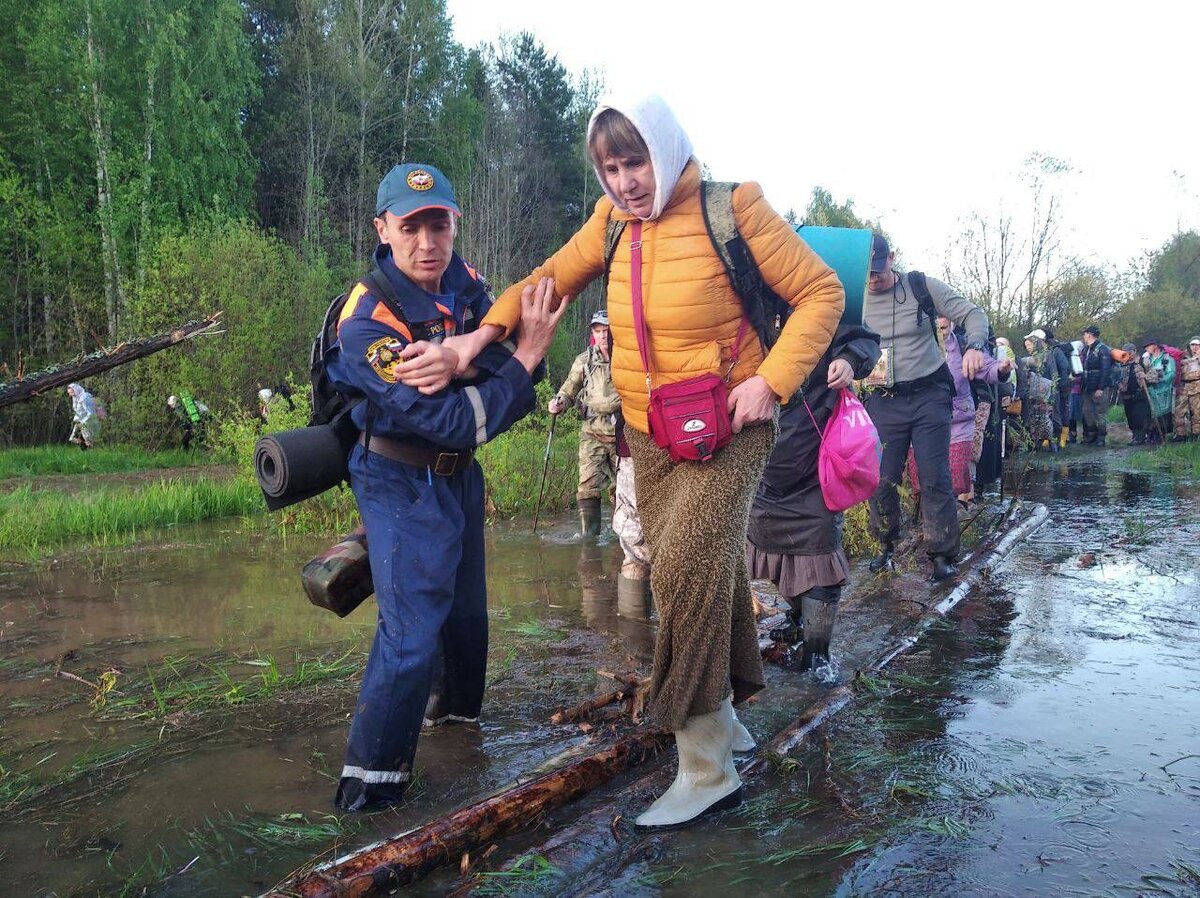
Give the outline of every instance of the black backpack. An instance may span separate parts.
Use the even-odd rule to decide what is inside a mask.
[[[767,351],[773,346],[791,309],[765,282],[751,252],[737,229],[732,202],[733,191],[740,185],[734,182],[715,182],[701,181],[701,207],[708,236],[742,305],[747,318]],[[604,274],[601,287],[601,307],[606,307],[609,269],[626,222],[610,219],[605,228]]]
[[[927,317],[935,339],[937,335],[937,311],[927,284],[926,274],[919,271],[911,271],[907,273],[908,284],[918,302],[918,325],[920,325],[920,317],[922,313]]]

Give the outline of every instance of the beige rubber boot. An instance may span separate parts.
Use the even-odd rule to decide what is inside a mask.
[[[639,828],[674,828],[689,825],[707,814],[735,806],[741,802],[742,784],[732,761],[733,711],[731,702],[727,697],[715,712],[688,718],[683,728],[675,732],[678,755],[678,773],[672,785],[635,822]]]
[[[649,578],[637,579],[628,577],[622,571],[617,578],[617,603],[618,613],[623,617],[638,620],[650,620],[652,607]]]
[[[737,716],[736,711],[731,709],[732,717],[732,751],[736,753],[743,753],[756,751],[757,746],[755,740],[746,727],[742,724]]]

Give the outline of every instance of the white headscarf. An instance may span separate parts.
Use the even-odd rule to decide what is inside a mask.
[[[680,176],[692,155],[692,143],[665,102],[658,94],[650,94],[637,98],[621,99],[609,98],[600,102],[590,119],[588,129],[589,143],[596,119],[605,110],[612,109],[624,115],[635,127],[648,147],[656,183],[653,209],[643,220],[655,220],[667,206]],[[605,193],[617,209],[628,212],[621,200],[610,190],[600,169],[596,166],[596,174]]]
[[[72,401],[73,412],[76,420],[83,421],[95,414],[94,398],[79,383],[70,383],[67,389]]]

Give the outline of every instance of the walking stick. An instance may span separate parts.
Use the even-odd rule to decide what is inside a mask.
[[[552,415],[545,449],[542,474],[538,497],[535,510],[535,516],[533,524],[533,533],[536,534],[539,521],[541,504],[543,500],[547,474],[551,455],[551,448],[557,416],[558,415]]]

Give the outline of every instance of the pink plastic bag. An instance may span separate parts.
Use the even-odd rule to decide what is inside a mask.
[[[843,511],[871,497],[877,489],[880,479],[881,443],[876,429],[865,408],[851,390],[843,388],[839,392],[839,396],[823,433],[818,458],[818,475],[826,507],[835,512]]]

